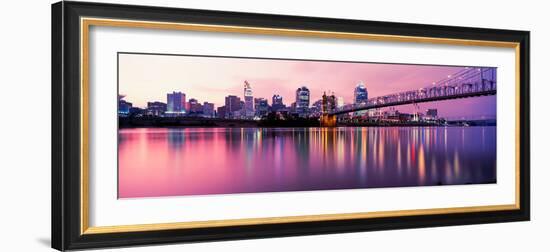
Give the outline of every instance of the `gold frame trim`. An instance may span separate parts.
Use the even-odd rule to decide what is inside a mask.
[[[165,230],[251,225],[338,220],[342,220],[404,216],[429,215],[510,210],[520,209],[520,156],[519,152],[520,128],[519,116],[520,61],[520,43],[510,42],[426,37],[390,35],[304,30],[218,25],[144,21],[116,19],[89,18],[84,17],[80,19],[81,57],[80,67],[81,73],[81,173],[80,203],[81,209],[81,235],[127,232],[152,231]],[[116,226],[102,226],[90,227],[89,222],[89,94],[89,26],[129,27],[137,28],[232,33],[263,35],[290,36],[366,40],[375,41],[425,43],[470,46],[478,46],[515,48],[516,100],[516,173],[515,204],[426,209],[386,211],[354,213],[311,215],[238,219],[200,221],[165,223],[124,225]]]

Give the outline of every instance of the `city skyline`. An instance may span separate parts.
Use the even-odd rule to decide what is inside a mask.
[[[118,159],[118,197],[125,198],[320,190],[497,183],[496,169],[497,121],[486,114],[496,114],[497,69],[493,67],[463,67],[261,59],[183,56],[119,54]],[[460,114],[468,117],[451,118]]]
[[[443,79],[465,68],[463,67],[391,64],[284,60],[190,56],[119,54],[119,94],[124,94],[127,100],[137,107],[146,108],[148,102],[167,102],[166,93],[183,92],[187,100],[194,98],[200,103],[206,102],[213,103],[216,108],[224,105],[226,97],[233,95],[245,100],[243,92],[243,83],[247,85],[253,98],[265,98],[271,107],[273,94],[282,96],[285,105],[289,106],[296,101],[296,90],[305,87],[310,94],[309,103],[310,107],[321,98],[324,92],[330,91],[346,104],[354,103],[356,86],[362,82],[367,89],[369,98],[394,93],[400,91],[426,87],[429,83]],[[425,103],[421,105],[421,109],[436,108],[441,116],[470,116],[472,111],[476,111],[476,115],[496,116],[496,98],[491,96],[466,99]],[[414,112],[412,105],[403,105],[395,108],[403,112]]]

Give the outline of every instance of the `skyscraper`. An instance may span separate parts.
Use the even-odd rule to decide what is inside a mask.
[[[262,117],[267,115],[269,110],[269,107],[267,99],[263,98],[255,98],[254,101],[255,116]]]
[[[302,86],[296,90],[296,110],[295,112],[301,117],[306,117],[308,116],[309,108],[310,96],[310,92],[308,88],[304,86]]]
[[[359,82],[361,83],[358,83],[354,90],[354,103],[357,104],[366,104],[368,100],[368,92],[363,82]]]
[[[199,115],[203,113],[203,108],[201,104],[199,103],[197,99],[191,98],[188,103],[189,103],[189,114]]]
[[[168,114],[174,116],[181,115],[186,113],[186,102],[185,93],[179,92],[175,92],[170,93],[167,94],[167,110],[166,114]]]
[[[274,94],[272,98],[272,109],[275,113],[276,112],[279,110],[284,108],[285,106],[283,102],[283,97],[277,94]]]
[[[234,118],[232,117],[236,114],[240,114],[236,111],[240,111],[242,107],[241,106],[241,102],[240,98],[234,95],[230,95],[225,97],[225,118]]]
[[[215,115],[214,105],[213,103],[205,102],[203,104],[203,115],[204,117],[213,118]]]
[[[249,118],[253,117],[254,115],[254,107],[253,94],[251,86],[248,81],[244,81],[244,115]]]

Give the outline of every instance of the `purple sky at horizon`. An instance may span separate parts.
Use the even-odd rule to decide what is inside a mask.
[[[358,82],[364,82],[369,92],[369,98],[409,90],[425,87],[463,69],[462,67],[394,64],[335,62],[291,60],[255,59],[168,55],[130,54],[119,54],[119,94],[126,94],[126,100],[138,107],[146,107],[147,101],[157,101],[166,102],[166,94],[175,91],[185,92],[187,100],[193,97],[201,102],[207,101],[214,103],[216,107],[223,106],[225,95],[236,95],[242,98],[244,81],[248,81],[252,86],[254,97],[267,98],[270,105],[273,94],[282,94],[285,105],[289,105],[295,100],[295,92],[298,87],[307,86],[310,90],[312,103],[321,98],[324,91],[333,92],[336,96],[343,97],[346,104],[352,102],[354,89]],[[496,116],[496,96],[480,97],[418,104],[421,111],[431,108],[437,108],[440,116],[452,117],[471,116],[483,116],[492,117]],[[400,111],[409,113],[414,111],[413,105],[405,105],[394,108]]]

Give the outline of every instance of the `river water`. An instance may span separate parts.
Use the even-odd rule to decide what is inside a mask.
[[[340,189],[441,185],[496,183],[496,127],[343,127],[339,128],[139,128],[119,130],[118,171],[120,198],[219,194]]]

